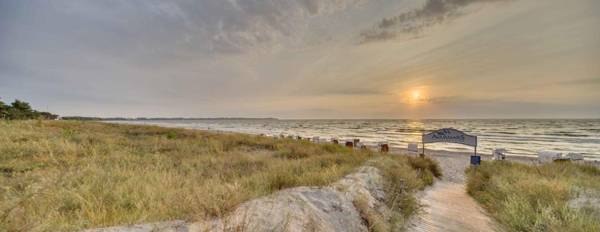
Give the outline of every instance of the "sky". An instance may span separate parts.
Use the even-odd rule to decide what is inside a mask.
[[[600,0],[249,0],[80,0],[74,1],[0,0],[0,100],[7,102],[18,99],[30,102],[34,108],[63,115],[143,117],[266,117],[291,118],[600,118]]]

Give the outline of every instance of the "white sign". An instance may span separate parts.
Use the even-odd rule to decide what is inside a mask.
[[[462,144],[475,147],[477,146],[477,136],[469,135],[461,131],[451,128],[447,128],[443,129],[440,129],[427,134],[422,135],[422,139],[423,143],[433,143],[440,142],[455,143]]]

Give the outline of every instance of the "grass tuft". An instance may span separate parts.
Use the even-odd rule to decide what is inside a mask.
[[[393,231],[402,230],[410,216],[416,213],[420,206],[417,199],[415,198],[414,193],[434,183],[435,171],[439,169],[438,163],[434,160],[428,158],[405,156],[383,156],[373,161],[375,166],[381,171],[384,179],[384,189],[386,194],[385,203],[390,210],[392,214],[389,220],[389,227]]]
[[[587,205],[575,206],[571,202],[581,199],[600,199],[600,172],[596,167],[565,162],[552,163],[534,166],[510,162],[483,162],[480,167],[467,169],[468,180],[467,185],[467,192],[483,205],[502,224],[506,226],[509,231],[600,231],[600,205],[592,206]]]

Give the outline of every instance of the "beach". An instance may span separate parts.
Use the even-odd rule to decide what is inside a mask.
[[[119,123],[151,125],[215,131],[232,132],[272,136],[299,136],[305,138],[310,138],[317,136],[325,140],[336,138],[341,142],[347,140],[358,139],[367,146],[375,146],[381,142],[387,142],[391,148],[406,148],[409,143],[421,143],[421,134],[443,128],[453,128],[478,137],[477,152],[486,155],[491,154],[493,149],[502,148],[507,149],[506,155],[510,157],[536,157],[539,151],[557,151],[565,154],[571,152],[583,154],[587,160],[600,160],[600,120],[594,119],[458,119],[391,120],[372,120],[368,119],[354,120],[333,119],[325,120],[249,119],[208,119],[154,120],[140,120],[110,121]],[[467,153],[471,152],[473,148],[458,144],[433,143],[426,145],[428,149],[452,152]]]

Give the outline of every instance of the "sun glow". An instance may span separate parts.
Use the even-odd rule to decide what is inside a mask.
[[[411,100],[414,101],[420,101],[421,99],[421,91],[419,90],[413,90],[411,94]]]
[[[422,88],[415,88],[406,92],[406,100],[408,104],[413,105],[420,105],[424,102],[426,98],[424,89]]]

